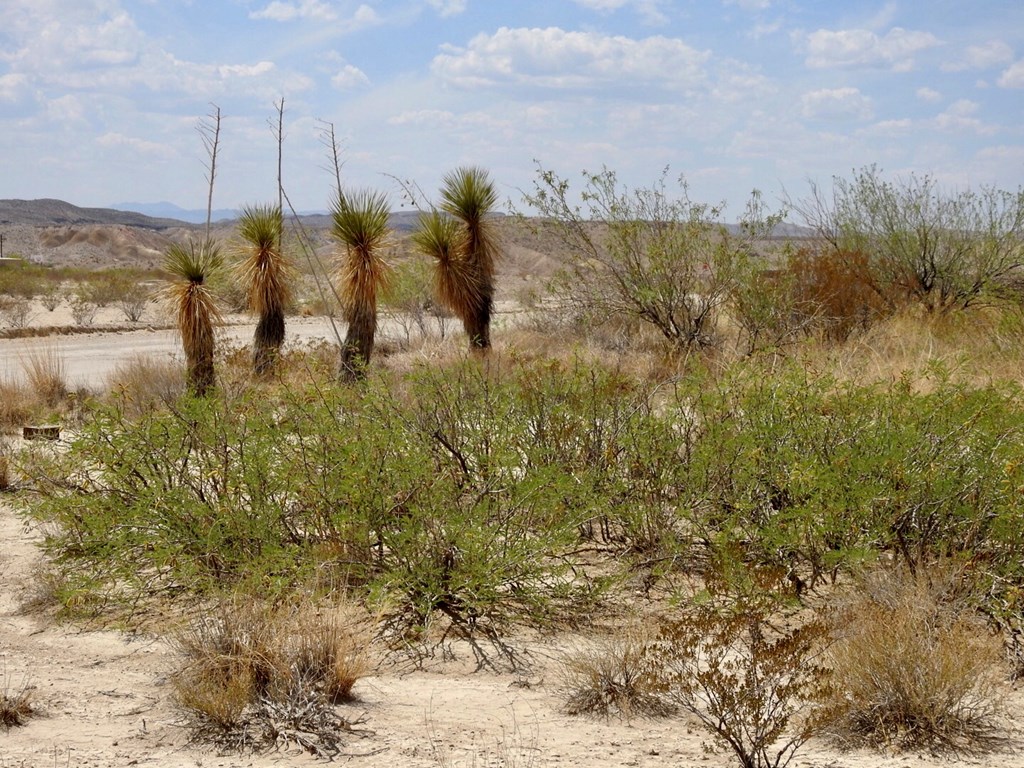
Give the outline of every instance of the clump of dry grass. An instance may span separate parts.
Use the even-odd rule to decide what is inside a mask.
[[[125,408],[132,414],[139,415],[173,402],[183,394],[186,388],[184,373],[179,366],[170,360],[163,360],[143,355],[136,355],[124,363],[119,364],[109,377],[108,386],[110,391],[120,397]]]
[[[33,392],[37,400],[47,407],[55,407],[67,397],[69,390],[64,360],[58,348],[51,345],[46,344],[32,348],[22,359],[22,367],[27,379],[29,391]]]
[[[2,378],[0,382],[0,430],[9,431],[20,427],[28,421],[36,406],[35,400],[27,387],[17,381],[10,378]]]
[[[843,744],[970,754],[998,744],[1001,707],[1001,643],[970,608],[958,579],[933,571],[913,575],[899,571],[880,571],[865,581],[858,595],[835,612],[834,625],[837,638],[830,651],[833,673],[831,699],[823,706],[822,719],[828,732]]]
[[[676,708],[665,698],[666,686],[663,677],[656,674],[649,662],[647,650],[649,638],[640,628],[634,627],[601,639],[591,647],[577,649],[563,657],[561,691],[564,709],[569,714],[576,715],[585,714],[606,717],[617,715],[627,718],[638,716],[656,717],[670,715]]]
[[[27,680],[15,687],[6,672],[3,678],[3,685],[0,689],[0,723],[6,732],[12,727],[24,725],[27,720],[37,713],[32,702],[32,687]]]
[[[254,601],[238,598],[212,615],[198,619],[178,634],[175,641],[186,663],[172,678],[176,699],[185,713],[195,738],[235,749],[259,749],[295,744],[316,755],[330,756],[338,752],[344,733],[351,733],[358,721],[348,720],[334,710],[332,705],[353,699],[352,686],[370,670],[366,654],[369,633],[354,609],[344,605],[317,608],[306,604],[274,609]]]

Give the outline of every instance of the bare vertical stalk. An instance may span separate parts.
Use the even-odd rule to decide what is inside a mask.
[[[219,137],[221,125],[221,109],[215,104],[211,104],[213,112],[209,114],[205,120],[201,120],[197,128],[200,134],[209,159],[207,179],[208,183],[208,191],[206,229],[206,237],[208,241],[211,234],[212,205],[216,174],[216,164],[219,146]]]

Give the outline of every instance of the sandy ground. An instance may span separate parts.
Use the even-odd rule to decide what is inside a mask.
[[[168,329],[169,320],[152,304],[138,324],[128,323],[119,309],[112,307],[101,308],[88,332],[19,338],[0,338],[0,380],[24,380],[24,365],[32,355],[53,350],[63,362],[67,382],[72,389],[86,388],[94,391],[105,389],[117,368],[137,357],[183,362],[180,338],[174,330]],[[286,345],[302,345],[320,341],[337,344],[335,333],[327,317],[293,317],[286,320]],[[256,324],[246,315],[229,315],[218,331],[219,343],[240,347],[250,344]],[[75,327],[70,310],[65,304],[50,312],[35,302],[27,327],[42,329]],[[405,340],[405,331],[395,319],[384,314],[380,321],[377,342]],[[502,302],[496,308],[495,327],[516,322],[518,313],[513,302]],[[338,319],[337,331],[344,339],[345,325]],[[456,320],[448,320],[448,328],[458,333]]]

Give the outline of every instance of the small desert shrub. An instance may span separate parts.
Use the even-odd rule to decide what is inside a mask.
[[[125,411],[130,415],[138,416],[152,409],[165,406],[177,400],[185,391],[185,376],[181,366],[170,360],[164,360],[138,355],[117,366],[110,376],[109,389],[121,399]]]
[[[149,289],[139,283],[133,283],[125,287],[125,292],[116,300],[116,304],[127,320],[134,323],[140,321],[151,298]]]
[[[820,714],[830,733],[842,743],[911,750],[926,749],[935,752],[969,753],[984,750],[998,743],[1001,702],[1000,680],[1005,671],[1001,666],[1001,644],[964,600],[958,582],[934,569],[913,575],[904,571],[880,571],[863,584],[859,594],[836,612],[833,622],[836,641],[829,651],[834,672],[832,696]]]
[[[46,283],[39,296],[39,300],[42,305],[47,311],[52,312],[61,304],[65,297],[60,284],[58,281],[50,281]]]
[[[28,384],[29,390],[34,393],[36,400],[51,409],[56,406],[67,397],[69,391],[64,360],[59,350],[52,346],[45,345],[33,349],[23,358],[22,365]]]
[[[72,318],[76,325],[82,327],[89,327],[93,325],[99,307],[92,301],[80,297],[76,297],[70,300],[70,305]]]
[[[354,723],[336,713],[331,705],[352,699],[352,687],[368,670],[366,651],[369,636],[362,619],[346,606],[315,608],[307,604],[274,609],[247,598],[236,598],[219,608],[214,616],[198,618],[176,636],[176,644],[184,659],[184,666],[171,677],[176,699],[188,718],[194,737],[234,748],[261,749],[293,743],[313,753],[329,756],[337,753],[343,735]]]
[[[37,712],[32,703],[32,688],[26,680],[16,687],[5,673],[0,690],[0,723],[6,732],[12,727],[24,725],[26,721]]]
[[[871,269],[869,257],[859,250],[800,249],[790,257],[786,270],[792,281],[793,303],[797,313],[822,332],[830,340],[843,341],[856,331],[864,330],[880,318],[891,313],[901,298],[889,288],[880,284]]]
[[[591,647],[578,649],[567,654],[562,661],[562,681],[561,692],[565,711],[570,715],[587,714],[604,716],[619,715],[628,718],[635,716],[661,716],[671,714],[676,708],[666,699],[667,689],[663,675],[657,673],[647,661],[649,634],[637,628],[619,632],[599,640]]]
[[[28,299],[21,297],[10,298],[4,296],[0,296],[0,317],[2,317],[4,324],[14,329],[20,329],[26,327],[31,319],[31,305]]]
[[[828,688],[828,671],[821,662],[821,648],[827,633],[824,623],[813,620],[798,624],[776,621],[780,603],[774,589],[781,585],[778,573],[767,569],[764,573],[752,572],[750,583],[737,590],[722,591],[712,585],[712,594],[685,612],[683,617],[666,621],[647,651],[647,664],[664,680],[670,701],[698,718],[722,748],[731,750],[743,768],[782,768],[815,732],[816,722],[803,714]]]

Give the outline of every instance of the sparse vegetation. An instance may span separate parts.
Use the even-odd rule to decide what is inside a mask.
[[[821,713],[824,728],[843,744],[960,754],[985,751],[1000,743],[1001,684],[1005,677],[1000,640],[989,631],[965,593],[964,574],[931,568],[912,573],[908,569],[876,570],[862,583],[859,593],[837,609],[832,623],[836,641],[829,653],[835,676],[832,697]]]
[[[339,291],[349,330],[344,342],[280,351],[277,332],[258,331],[253,353],[277,371],[254,385],[248,352],[213,348],[217,308],[209,290],[221,253],[212,239],[170,249],[167,259],[189,371],[139,359],[111,379],[111,393],[87,402],[66,446],[12,464],[32,491],[30,514],[44,525],[49,570],[40,579],[65,616],[111,613],[128,625],[152,605],[192,612],[195,618],[176,640],[184,661],[172,684],[195,735],[233,749],[293,745],[331,757],[357,724],[340,709],[367,670],[363,649],[377,643],[385,665],[411,660],[414,666],[471,653],[479,669],[528,669],[519,630],[615,621],[622,602],[638,602],[653,619],[646,633],[619,625],[564,657],[560,692],[567,712],[629,718],[687,713],[744,768],[782,768],[814,733],[885,749],[969,753],[1000,744],[999,632],[1024,626],[1024,538],[1019,499],[1024,483],[1024,401],[1019,383],[1023,313],[1007,296],[985,303],[1016,254],[1008,197],[987,193],[934,209],[993,222],[982,243],[942,245],[981,263],[978,290],[960,291],[962,274],[939,270],[930,278],[892,269],[896,245],[950,233],[910,217],[885,236],[860,226],[874,208],[846,201],[834,210],[851,216],[832,238],[783,247],[767,237],[774,221],[755,196],[739,229],[721,226],[717,211],[660,182],[649,189],[623,190],[611,171],[586,176],[583,212],[571,207],[568,183],[543,169],[531,202],[550,218],[533,222],[569,265],[554,297],[529,296],[536,312],[553,311],[569,321],[490,336],[495,293],[495,186],[481,169],[465,168],[446,178],[440,209],[424,214],[387,294],[388,203],[383,194],[339,192],[330,223],[344,254]],[[0,421],[8,430],[31,415],[60,413],[68,389],[58,356],[41,354],[26,370],[28,385],[0,382]],[[279,255],[281,210],[250,211],[249,306],[283,318],[285,271],[257,286],[251,275]],[[840,192],[930,205],[940,198],[931,181],[885,187],[872,172]],[[452,306],[478,355],[458,355],[425,333],[428,311]],[[407,347],[372,361],[380,299],[404,317]],[[373,623],[351,620],[330,603],[341,589]],[[955,563],[971,590],[937,577],[936,564]],[[899,579],[855,581],[883,564],[905,575]],[[435,260],[433,303],[423,255]],[[831,603],[831,625],[809,608]],[[342,376],[360,386],[337,386],[339,350]]]
[[[369,669],[365,650],[368,633],[355,608],[340,606],[268,608],[245,597],[223,605],[213,614],[195,620],[175,637],[184,665],[171,677],[177,702],[186,714],[194,738],[236,749],[261,749],[294,745],[317,755],[329,757],[337,753],[343,741],[351,735],[359,717],[345,718],[332,707],[351,700],[353,686]]]

